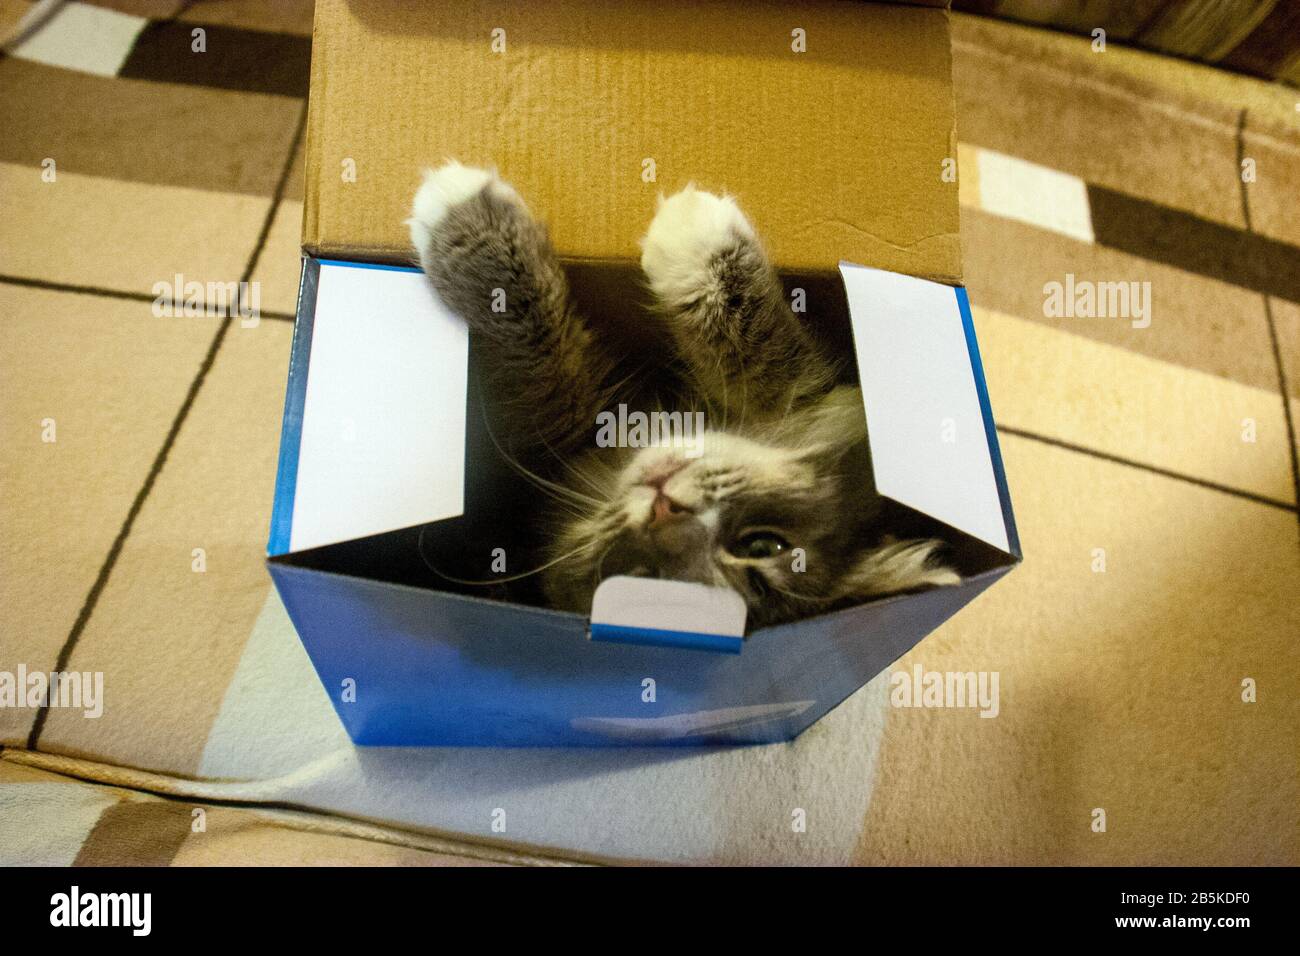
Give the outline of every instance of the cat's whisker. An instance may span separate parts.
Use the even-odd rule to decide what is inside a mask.
[[[544,493],[574,509],[574,513],[584,515],[603,506],[606,503],[576,490],[550,481],[530,471],[525,467],[516,462],[511,462],[523,477]]]
[[[601,504],[609,504],[610,498],[605,489],[599,485],[580,468],[570,462],[543,439],[541,439],[544,448],[565,468],[576,478],[581,480],[594,492],[601,497],[593,499]]]
[[[490,439],[502,458],[524,477],[541,490],[550,492],[559,500],[563,500],[561,495],[568,495],[574,502],[598,508],[608,503],[546,479],[525,467],[506,451],[497,439],[485,415],[485,428]]]
[[[609,386],[606,390],[610,396],[619,394],[622,389],[637,376],[641,375],[651,369],[651,364],[648,359],[636,368],[630,371],[619,381]]]
[[[613,549],[614,542],[612,540],[609,545],[604,549],[594,563],[592,578],[592,585],[593,589],[598,586],[604,580],[603,573],[603,563]]]
[[[579,546],[533,569],[513,575],[497,577],[487,580],[474,580],[459,578],[441,571],[429,559],[424,550],[423,542],[426,528],[422,528],[416,545],[423,561],[432,572],[444,580],[464,586],[489,586],[513,582],[540,573],[593,547],[600,543],[598,539]]]
[[[804,596],[780,586],[772,578],[764,576],[764,582],[769,590],[795,601],[803,601],[807,599]]]

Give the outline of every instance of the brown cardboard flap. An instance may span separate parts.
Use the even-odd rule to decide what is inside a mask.
[[[314,35],[303,246],[314,255],[410,261],[406,218],[421,169],[450,158],[498,168],[549,225],[562,257],[635,260],[658,195],[691,183],[736,195],[782,269],[830,271],[843,259],[955,284],[961,281],[957,185],[942,179],[944,160],[955,157],[948,14],[944,9],[848,3],[605,3],[601,2],[421,4],[384,0],[318,0]],[[804,31],[807,52],[792,51],[796,29]],[[651,160],[655,181],[644,181]],[[343,175],[354,163],[355,182]]]

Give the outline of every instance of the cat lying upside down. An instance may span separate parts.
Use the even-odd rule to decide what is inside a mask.
[[[421,266],[448,307],[465,319],[486,359],[485,387],[497,428],[528,461],[552,519],[550,553],[542,571],[545,596],[556,608],[587,612],[599,582],[617,573],[667,578],[732,588],[746,600],[750,628],[784,622],[887,594],[958,582],[958,575],[938,560],[939,539],[894,541],[879,525],[881,503],[872,486],[862,397],[858,388],[835,384],[838,374],[789,305],[751,225],[732,200],[690,187],[661,202],[642,245],[641,265],[676,354],[661,365],[682,365],[688,385],[664,410],[705,414],[706,427],[689,448],[669,442],[646,448],[596,447],[597,417],[623,402],[618,357],[574,309],[566,277],[543,228],[513,188],[488,171],[450,163],[426,174],[408,223]]]

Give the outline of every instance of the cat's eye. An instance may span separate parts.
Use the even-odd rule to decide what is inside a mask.
[[[774,532],[766,530],[757,530],[744,533],[737,539],[729,550],[736,557],[752,559],[763,559],[773,557],[789,548],[789,543],[782,537]]]

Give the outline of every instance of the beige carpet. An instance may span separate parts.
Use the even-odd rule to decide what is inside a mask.
[[[433,854],[525,861],[498,848],[579,859],[797,863],[1300,863],[1296,823],[1300,709],[1300,554],[1294,425],[1300,409],[1300,97],[1292,90],[1115,47],[1094,55],[1086,41],[954,15],[965,268],[1026,562],[915,649],[896,668],[1000,673],[1000,713],[891,708],[886,673],[791,745],[704,753],[356,751],[348,745],[279,605],[263,566],[298,268],[300,138],[310,40],[310,4],[123,2],[71,7],[0,61],[0,486],[0,669],[102,671],[105,712],[96,720],[65,709],[0,708],[0,862],[444,862]],[[263,320],[154,317],[153,284],[174,277],[257,281]],[[1047,317],[1044,285],[1069,281],[1150,283],[1147,318]],[[199,72],[183,65],[192,24],[206,25],[211,61]],[[118,785],[167,796],[160,809],[124,810]],[[132,837],[151,813],[170,820],[159,843]],[[215,806],[201,834],[183,829],[194,807]],[[12,23],[26,5],[5,0],[0,23]],[[326,836],[260,838],[266,827]],[[291,824],[259,806],[298,807]],[[491,829],[497,808],[510,819],[505,833]],[[791,830],[793,811],[805,811],[807,831]]]

